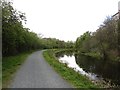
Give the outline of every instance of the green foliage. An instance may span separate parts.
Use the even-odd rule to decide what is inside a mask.
[[[84,34],[77,38],[75,45],[75,48],[77,52],[84,53],[90,53],[88,54],[93,53],[91,54],[95,53],[99,53],[98,58],[102,57],[104,59],[114,60],[120,55],[118,55],[120,51],[120,50],[118,50],[119,43],[118,42],[119,38],[118,35],[119,37],[118,30],[118,26],[119,26],[117,21],[109,17],[107,17],[107,19],[102,23],[104,24],[100,26],[98,30],[95,30],[97,31],[92,33],[88,32],[84,33]],[[90,55],[93,56],[95,55]]]
[[[3,30],[2,33],[3,40],[2,41],[3,53],[2,51],[3,55],[3,56],[14,55],[17,53],[23,52],[29,50],[33,49],[37,49],[40,44],[39,43],[37,39],[38,39],[37,35],[34,35],[33,32],[28,32],[28,29],[23,27],[22,22],[23,20],[26,21],[26,19],[24,15],[24,13],[18,12],[17,11],[13,9],[12,4],[11,2],[7,2],[3,1],[2,4],[2,30]],[[33,41],[36,41],[36,43],[33,43]]]
[[[73,70],[74,69],[69,68],[64,64],[60,63],[55,56],[55,53],[60,51],[58,50],[48,50],[46,51],[45,52],[44,50],[43,55],[49,64],[61,75],[64,79],[68,81],[76,88],[87,88],[89,90],[90,89],[97,88],[100,86],[95,85],[86,77],[82,75],[81,75]]]
[[[89,32],[87,32],[85,33],[79,37],[77,38],[75,46],[76,49],[81,51],[82,52],[88,52],[89,50],[88,46],[89,48],[88,44],[89,46],[89,41],[91,38],[91,33]]]

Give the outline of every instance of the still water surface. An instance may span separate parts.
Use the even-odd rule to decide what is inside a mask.
[[[107,60],[97,60],[91,57],[83,55],[74,55],[74,53],[66,52],[60,52],[62,53],[57,53],[56,55],[61,63],[66,63],[68,67],[72,68],[76,71],[83,75],[85,75],[91,80],[98,81],[103,80],[110,83],[112,86],[113,84],[118,86],[119,88],[120,86],[120,62],[111,61]]]

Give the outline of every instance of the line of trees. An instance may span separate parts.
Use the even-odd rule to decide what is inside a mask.
[[[38,49],[53,48],[73,48],[73,44],[75,43],[71,42],[65,42],[58,39],[52,38],[43,38],[39,36],[35,33],[30,31],[30,29],[29,28],[25,28],[22,24],[24,22],[26,23],[27,20],[26,19],[25,14],[21,12],[14,9],[12,5],[12,2],[7,1],[3,0],[2,1],[1,0],[2,4],[3,5],[0,5],[1,8],[2,6],[2,55],[5,56],[15,55],[22,52]]]
[[[58,48],[62,49],[67,48],[65,49],[69,48],[67,49],[72,48],[74,47],[74,43],[71,41],[65,42],[65,41],[54,38],[43,38],[42,40],[44,41],[42,42],[45,47],[51,49]]]
[[[75,48],[78,53],[85,53],[87,54],[88,52],[88,55],[100,57],[106,60],[106,59],[113,60],[111,59],[116,60],[120,60],[119,54],[120,52],[117,47],[119,46],[118,37],[119,39],[118,34],[118,21],[117,21],[110,17],[107,17],[107,20],[106,18],[102,25],[101,24],[98,30],[95,31],[97,32],[89,32],[89,31],[84,33],[84,34],[77,38],[75,45]]]
[[[24,27],[22,24],[23,21],[26,22],[26,18],[24,13],[16,11],[12,6],[12,3],[11,2],[3,1],[2,2],[2,48],[3,48],[2,52],[3,56],[9,55],[13,55],[17,53],[22,53],[20,52],[31,50],[31,49],[35,49],[39,48],[41,44],[40,43],[39,39],[35,33],[29,31],[29,29]]]

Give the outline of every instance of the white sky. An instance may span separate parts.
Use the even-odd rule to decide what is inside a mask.
[[[39,34],[40,33],[46,37],[54,37],[63,40],[67,41],[70,40],[75,41],[77,37],[81,35],[85,32],[89,30],[90,31],[95,31],[98,27],[103,22],[106,17],[106,16],[115,14],[118,10],[118,1],[120,0],[13,0],[13,2],[14,8],[15,8],[19,11],[26,13],[27,21],[26,27],[31,29],[31,31],[33,31]]]

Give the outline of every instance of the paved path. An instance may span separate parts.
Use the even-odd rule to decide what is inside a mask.
[[[71,88],[71,85],[64,80],[63,81],[62,77],[57,74],[51,67],[44,59],[42,53],[42,51],[37,51],[30,55],[21,67],[17,72],[15,75],[15,79],[14,77],[12,84],[11,82],[10,88]]]

